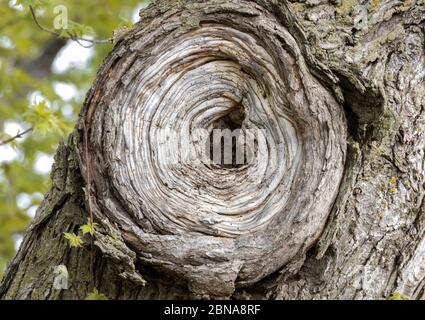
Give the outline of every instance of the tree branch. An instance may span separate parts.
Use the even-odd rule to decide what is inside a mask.
[[[32,128],[30,128],[22,132],[18,132],[18,134],[10,138],[3,141],[0,141],[0,146],[2,146],[10,143],[16,140],[21,138],[25,135],[29,133],[34,129]]]
[[[69,39],[75,41],[81,46],[87,48],[88,48],[96,44],[105,44],[112,43],[113,39],[112,38],[108,39],[91,39],[83,37],[78,37],[74,35],[68,33],[69,37],[65,37],[57,32],[48,28],[47,28],[40,24],[38,20],[33,7],[29,6],[30,11],[33,19],[39,29],[50,34],[60,38],[67,39]],[[81,41],[87,42],[91,44],[92,45],[87,46],[82,44]]]
[[[29,61],[19,61],[18,65],[35,78],[42,79],[46,77],[51,74],[51,68],[55,58],[60,51],[66,44],[67,40],[60,38],[55,37],[48,41],[44,47],[42,52],[36,59]]]

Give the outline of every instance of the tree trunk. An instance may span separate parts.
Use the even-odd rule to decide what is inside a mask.
[[[121,37],[101,68],[83,108],[78,126],[67,142],[59,147],[52,175],[53,187],[44,200],[0,286],[0,299],[82,299],[96,288],[111,299],[203,298],[266,299],[382,299],[397,291],[414,299],[424,298],[425,270],[424,156],[425,120],[425,45],[424,32],[425,10],[423,1],[304,1],[296,2],[256,0],[165,1],[156,1],[141,12],[141,21]],[[217,129],[237,129],[255,142],[241,165],[215,163],[208,151],[211,131]],[[92,215],[97,224],[94,236],[85,238],[85,248],[70,248],[63,232],[77,232]],[[64,264],[69,272],[70,290],[58,290],[53,287],[54,268]]]

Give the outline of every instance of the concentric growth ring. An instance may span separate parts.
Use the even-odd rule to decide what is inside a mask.
[[[239,0],[222,13],[208,2],[194,4],[197,13],[204,6],[203,15],[194,17],[189,6],[149,18],[149,9],[128,40],[121,42],[108,59],[95,84],[104,95],[88,97],[83,118],[90,127],[91,164],[98,210],[119,226],[126,241],[144,262],[185,278],[193,292],[200,295],[229,296],[239,286],[250,285],[280,268],[299,252],[305,250],[317,240],[336,195],[344,164],[346,128],[344,116],[334,99],[309,72],[293,37],[282,27],[275,29],[276,20],[260,7]],[[231,135],[227,149],[224,132]],[[232,160],[224,164],[226,156]]]

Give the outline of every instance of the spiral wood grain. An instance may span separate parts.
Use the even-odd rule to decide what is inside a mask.
[[[343,172],[345,156],[346,122],[342,110],[329,91],[311,73],[293,36],[279,23],[278,19],[256,4],[245,1],[226,1],[227,5],[216,6],[217,1],[206,1],[153,13],[146,9],[126,40],[119,43],[110,55],[101,71],[83,110],[81,124],[88,127],[90,158],[81,155],[85,178],[91,170],[92,205],[98,217],[106,217],[116,225],[129,247],[137,253],[143,263],[186,280],[192,291],[198,295],[229,296],[237,286],[250,285],[273,273],[314,244],[322,230],[334,201]],[[254,136],[255,146],[250,158],[240,165],[220,166],[207,155],[209,134],[215,128],[239,129],[245,137]],[[204,14],[192,15],[195,10]]]

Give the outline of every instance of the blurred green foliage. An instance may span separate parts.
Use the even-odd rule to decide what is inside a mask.
[[[47,173],[35,170],[36,163],[53,155],[59,142],[65,138],[73,127],[85,96],[105,55],[112,49],[112,44],[98,44],[89,49],[81,49],[90,57],[84,65],[71,66],[67,68],[51,68],[52,63],[61,65],[61,52],[67,48],[78,44],[71,40],[60,40],[38,28],[29,11],[29,5],[34,6],[37,19],[42,26],[53,30],[55,17],[54,8],[59,5],[66,6],[70,20],[67,30],[55,30],[62,35],[70,34],[98,39],[107,39],[112,37],[114,30],[130,24],[138,9],[142,8],[144,0],[0,0],[0,143],[18,133],[30,128],[35,129],[23,137],[6,146],[0,146],[0,280],[7,263],[15,253],[16,241],[23,233],[43,195],[49,188],[49,181]],[[62,89],[71,87],[75,93],[68,99],[64,99]],[[6,153],[15,155],[9,159],[5,157]]]

